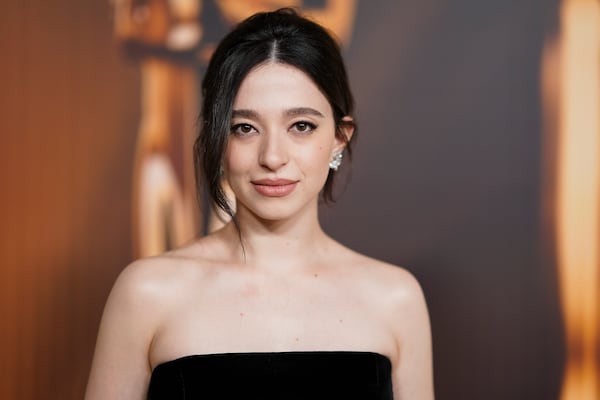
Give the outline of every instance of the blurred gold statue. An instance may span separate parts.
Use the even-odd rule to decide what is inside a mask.
[[[348,44],[351,36],[356,6],[356,0],[329,0],[324,2],[325,4],[323,8],[304,8],[302,0],[216,0],[218,6],[225,19],[232,25],[236,24],[249,16],[258,12],[275,9],[283,7],[297,7],[303,9],[303,14],[313,19],[320,24],[328,28],[337,38],[343,44]]]
[[[197,111],[197,66],[193,54],[203,35],[198,21],[202,4],[196,0],[148,0],[144,1],[116,0],[114,4],[116,36],[126,47],[131,55],[139,59],[141,72],[141,118],[137,140],[133,176],[133,233],[134,257],[154,255],[191,239],[198,233],[201,222],[195,203],[195,187],[190,149],[194,138],[194,122]]]
[[[113,0],[115,35],[130,56],[139,60],[141,76],[141,117],[137,139],[133,170],[132,217],[134,258],[155,255],[183,244],[201,233],[204,216],[208,215],[207,228],[210,232],[224,224],[222,216],[204,212],[209,206],[201,203],[201,211],[197,206],[196,185],[193,171],[192,150],[196,129],[195,123],[198,111],[198,84],[200,67],[210,56],[211,43],[203,43],[202,10],[203,0]],[[322,8],[304,9],[303,13],[330,29],[342,44],[348,43],[351,35],[356,5],[356,0],[328,0]],[[255,13],[283,7],[302,7],[302,0],[214,0],[226,23],[233,25]]]
[[[597,55],[600,44],[600,3],[596,0],[561,0],[560,5],[560,28],[555,35],[549,36],[545,44],[541,68],[545,139],[545,169],[547,189],[544,198],[554,233],[552,240],[556,245],[556,252],[561,306],[564,328],[566,357],[560,400],[600,400],[600,120],[597,115],[600,104],[600,60]]]

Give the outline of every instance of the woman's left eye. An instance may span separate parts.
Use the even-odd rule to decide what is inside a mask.
[[[304,121],[299,121],[301,122],[297,122],[292,125],[292,130],[296,131],[295,132],[304,134],[309,133],[316,129],[316,125],[312,123]]]

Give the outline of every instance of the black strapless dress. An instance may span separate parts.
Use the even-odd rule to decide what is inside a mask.
[[[185,356],[159,365],[153,370],[149,386],[148,400],[203,400],[256,399],[301,400],[340,399],[393,400],[391,374],[391,364],[388,358],[378,353],[346,351],[292,351],[294,352],[229,353]]]

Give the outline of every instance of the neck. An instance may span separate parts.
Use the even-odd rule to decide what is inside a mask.
[[[307,266],[315,263],[331,243],[331,239],[324,233],[319,223],[315,206],[314,212],[310,212],[306,215],[297,215],[289,219],[273,220],[262,220],[242,209],[238,210],[237,214],[243,247],[240,243],[237,231],[233,223],[229,223],[223,230],[230,239],[234,235],[236,239],[229,242],[236,246],[235,252],[240,255],[240,259],[246,264],[253,267],[279,270]]]

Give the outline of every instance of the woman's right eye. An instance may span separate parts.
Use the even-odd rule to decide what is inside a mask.
[[[231,129],[231,133],[240,136],[247,136],[253,134],[257,132],[255,128],[252,125],[244,123],[240,123],[242,124],[237,124],[233,125]]]

